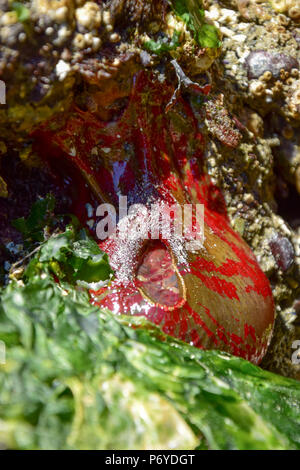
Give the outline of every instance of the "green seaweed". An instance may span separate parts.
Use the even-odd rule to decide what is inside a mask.
[[[19,2],[14,1],[11,6],[12,6],[13,11],[15,11],[17,15],[18,19],[18,21],[22,22],[26,22],[30,17],[30,11],[26,6]]]
[[[204,11],[201,7],[202,5],[199,0],[172,0],[172,6],[174,11],[186,24],[188,28],[192,33],[196,42],[197,42],[200,47],[215,48],[219,48],[221,45],[218,29],[213,25],[205,23]]]
[[[26,218],[23,217],[16,219],[11,224],[22,234],[25,241],[35,242],[40,242],[44,240],[44,229],[47,224],[51,224],[52,216],[55,205],[55,201],[54,197],[49,193],[45,198],[41,198],[36,201],[33,205],[30,212],[29,216]]]
[[[148,41],[146,41],[143,45],[144,48],[150,52],[160,55],[164,53],[169,52],[176,49],[179,45],[179,39],[180,35],[181,34],[176,31],[175,31],[170,41],[166,41],[167,38],[157,40],[157,41],[152,40]]]

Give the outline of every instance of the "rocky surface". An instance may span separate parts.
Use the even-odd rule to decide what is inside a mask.
[[[111,118],[125,106],[134,73],[141,68],[150,68],[163,80],[166,74],[177,85],[176,75],[170,61],[176,59],[188,77],[202,85],[210,81],[213,90],[204,103],[191,94],[190,98],[206,141],[205,164],[207,172],[223,191],[232,225],[250,245],[271,282],[277,309],[277,323],[273,341],[263,365],[268,369],[300,379],[300,366],[291,364],[293,340],[300,339],[299,315],[300,281],[300,47],[300,16],[298,0],[267,1],[245,0],[204,0],[205,21],[216,26],[222,35],[222,48],[198,47],[184,24],[171,11],[168,2],[117,0],[102,2],[33,0],[17,7],[5,0],[0,0],[0,77],[7,85],[7,106],[0,106],[0,154],[18,153],[24,165],[39,166],[39,157],[35,155],[30,134],[41,124],[55,115],[60,115],[62,124],[67,118],[68,110],[74,102],[83,109],[93,110],[103,119]],[[15,196],[2,177],[0,187],[2,199]],[[115,97],[114,107],[108,109],[104,102],[107,94]],[[152,42],[163,44],[165,53],[157,54]]]

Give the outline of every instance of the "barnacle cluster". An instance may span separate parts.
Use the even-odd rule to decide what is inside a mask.
[[[275,11],[279,13],[286,13],[292,20],[299,21],[300,19],[300,6],[298,0],[270,0],[270,2]]]

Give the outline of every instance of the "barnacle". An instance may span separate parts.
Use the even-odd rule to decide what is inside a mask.
[[[272,6],[275,10],[276,11],[280,13],[287,13],[289,17],[293,19],[294,20],[298,21],[300,17],[300,9],[298,0],[269,0]]]

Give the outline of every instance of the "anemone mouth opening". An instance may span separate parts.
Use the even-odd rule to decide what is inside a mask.
[[[144,248],[136,273],[136,280],[138,289],[143,297],[149,302],[166,310],[171,311],[181,307],[186,303],[186,289],[184,281],[178,270],[173,254],[169,250],[162,241],[149,241]]]

